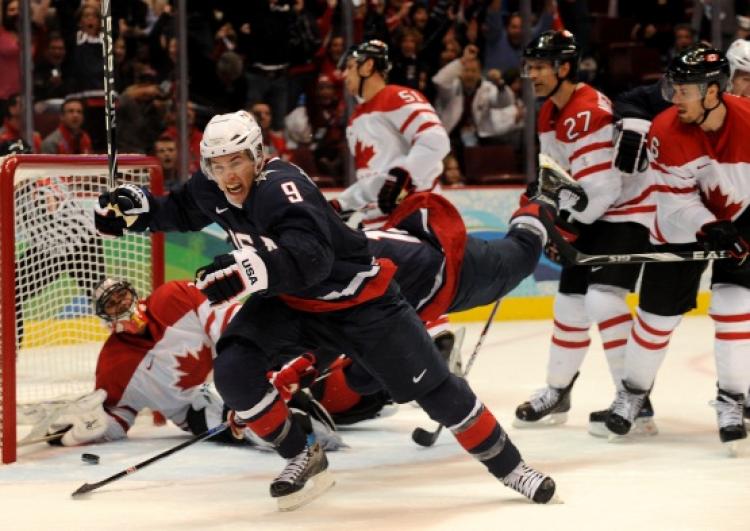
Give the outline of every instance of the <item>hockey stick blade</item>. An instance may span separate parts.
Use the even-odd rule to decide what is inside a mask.
[[[70,495],[74,498],[83,495],[110,483],[116,481],[168,456],[173,454],[196,443],[210,438],[226,430],[229,426],[229,422],[224,422],[192,438],[152,457],[125,469],[96,483],[85,483]]]
[[[430,447],[434,445],[438,438],[443,427],[442,425],[438,425],[437,429],[433,432],[428,431],[420,427],[415,428],[412,433],[412,440],[417,444],[423,447]]]

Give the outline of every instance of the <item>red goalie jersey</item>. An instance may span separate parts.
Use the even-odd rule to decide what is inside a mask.
[[[653,121],[649,135],[649,151],[663,191],[659,196],[657,215],[651,236],[660,243],[687,243],[696,241],[696,233],[703,224],[718,219],[738,220],[746,210],[750,202],[750,99],[733,96],[725,93],[722,97],[727,109],[726,119],[721,129],[715,132],[704,132],[701,128],[691,124],[684,124],[679,121],[676,107],[671,107],[660,114]]]
[[[208,300],[192,283],[185,281],[173,281],[160,286],[145,300],[147,324],[147,331],[142,335],[127,333],[112,334],[101,348],[96,370],[96,388],[107,390],[107,398],[104,405],[110,421],[104,439],[111,440],[122,438],[132,425],[138,412],[145,408],[160,411],[177,425],[184,427],[187,413],[190,407],[198,398],[203,384],[211,381],[215,343],[239,307],[235,304],[216,308],[210,306]]]
[[[606,96],[588,85],[580,83],[567,103],[560,111],[549,98],[541,107],[538,119],[538,130],[541,152],[550,156],[580,182],[589,197],[589,204],[584,212],[572,214],[574,218],[585,223],[591,223],[600,218],[612,222],[636,222],[649,227],[655,210],[653,199],[646,191],[652,183],[653,178],[650,172],[626,178],[613,166],[613,122],[611,102]]]

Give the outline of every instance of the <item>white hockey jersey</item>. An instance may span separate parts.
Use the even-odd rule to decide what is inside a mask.
[[[138,412],[144,408],[159,411],[176,424],[184,428],[187,412],[200,393],[202,384],[211,381],[216,342],[231,319],[240,307],[239,303],[211,308],[207,299],[192,283],[185,281],[173,281],[160,286],[146,299],[147,331],[144,335],[123,333],[111,335],[101,349],[96,370],[96,388],[107,390],[107,398],[104,405],[110,421],[104,439],[111,440],[122,438],[134,422]]]
[[[611,222],[637,222],[649,228],[656,208],[653,194],[648,191],[654,180],[652,172],[647,172],[631,177],[623,176],[613,165],[614,149],[613,138],[614,134],[611,101],[604,95],[585,83],[580,83],[566,105],[560,111],[549,98],[540,109],[538,120],[538,130],[541,152],[551,157],[581,183],[589,198],[588,206],[583,212],[571,214],[573,218],[588,224],[600,219]]]
[[[659,243],[687,243],[696,241],[696,233],[703,224],[719,219],[737,220],[746,210],[750,203],[750,108],[750,99],[724,94],[722,98],[728,110],[723,126],[718,131],[707,133],[696,125],[680,123],[675,106],[660,113],[653,121],[649,134],[649,151],[653,167],[656,171],[662,191],[658,196],[658,209],[652,232],[652,239]]]
[[[388,170],[394,167],[400,167],[408,171],[416,191],[432,190],[443,170],[442,159],[451,151],[448,135],[433,107],[423,95],[416,90],[396,85],[387,85],[372,98],[357,107],[351,117],[347,129],[347,140],[350,151],[354,157],[357,181],[337,196],[343,210],[358,210],[375,201]]]

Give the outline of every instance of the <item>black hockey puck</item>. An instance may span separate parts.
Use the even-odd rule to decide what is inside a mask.
[[[99,464],[100,460],[100,458],[98,455],[89,453],[84,453],[81,455],[81,459],[85,462],[89,464]]]

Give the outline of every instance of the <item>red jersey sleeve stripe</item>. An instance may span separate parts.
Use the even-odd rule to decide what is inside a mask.
[[[612,165],[612,161],[607,161],[607,162],[594,165],[588,167],[574,174],[573,177],[575,180],[579,180],[597,172],[604,171],[611,169]]]
[[[436,114],[430,109],[419,109],[412,112],[407,118],[401,126],[399,130],[402,135],[404,132],[419,114],[424,113],[428,113],[434,115]]]
[[[578,157],[590,152],[601,149],[614,147],[612,141],[604,141],[590,144],[583,147],[577,150],[571,155],[570,159],[570,163]]]

